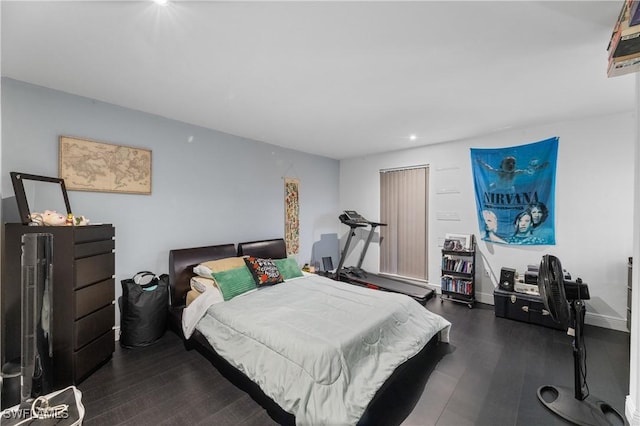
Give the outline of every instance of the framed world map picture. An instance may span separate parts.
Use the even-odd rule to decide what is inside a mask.
[[[65,136],[59,136],[59,177],[64,179],[67,190],[128,193],[135,194],[151,194],[152,183],[151,162],[151,150],[112,144]]]

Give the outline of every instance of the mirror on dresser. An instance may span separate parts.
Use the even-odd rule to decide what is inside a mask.
[[[60,178],[49,177],[16,172],[10,172],[11,177],[21,222],[26,225],[31,222],[31,214],[36,212],[41,213],[46,210],[55,211],[59,213],[67,214],[72,213],[65,185],[64,180]]]

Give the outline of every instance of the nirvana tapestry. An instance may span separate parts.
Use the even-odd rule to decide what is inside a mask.
[[[496,149],[471,149],[471,158],[477,210],[481,239],[490,242],[519,245],[555,245],[554,213],[555,175],[559,139],[555,137],[538,142],[520,146]]]

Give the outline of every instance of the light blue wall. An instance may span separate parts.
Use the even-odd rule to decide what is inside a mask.
[[[169,249],[271,238],[284,237],[284,176],[300,178],[300,264],[312,261],[311,255],[328,256],[319,249],[328,234],[335,234],[338,226],[339,161],[303,153],[187,124],[97,101],[44,88],[5,78],[2,82],[2,198],[14,196],[8,172],[13,171],[49,176],[58,176],[58,139],[59,135],[74,136],[115,144],[152,149],[153,170],[152,195],[142,195],[70,191],[69,196],[73,212],[87,216],[94,223],[112,223],[116,228],[116,292],[120,294],[120,280],[131,277],[138,270],[151,270],[157,273],[167,272]]]

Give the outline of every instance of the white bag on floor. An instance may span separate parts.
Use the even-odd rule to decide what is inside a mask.
[[[70,386],[66,388],[37,398],[30,402],[12,407],[3,411],[1,417],[1,422],[3,426],[49,425],[62,426],[77,426],[81,425],[85,414],[85,410],[81,400],[82,396],[81,391],[74,386]]]

